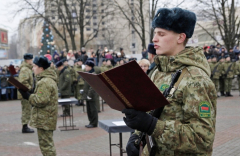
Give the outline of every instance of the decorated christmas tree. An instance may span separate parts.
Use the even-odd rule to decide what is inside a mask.
[[[45,21],[44,20],[43,29],[41,44],[41,49],[39,53],[41,55],[49,54],[53,55],[53,54],[55,50],[54,41],[53,43],[54,36],[52,34],[51,28],[49,24]]]

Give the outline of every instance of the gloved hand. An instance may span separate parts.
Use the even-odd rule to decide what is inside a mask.
[[[134,134],[132,135],[131,135],[126,146],[126,151],[128,156],[139,156],[139,148],[136,147],[135,142],[135,141],[139,139],[139,136],[135,134]]]
[[[125,114],[126,118],[124,117],[123,119],[127,126],[133,129],[134,129],[138,130],[142,132],[146,132],[149,135],[151,135],[153,132],[155,128],[156,124],[158,120],[158,119],[144,112],[135,110],[136,109],[125,109],[121,112]]]
[[[22,91],[24,90],[19,89],[19,91],[21,94],[23,98],[24,99],[29,100],[29,98],[31,94],[28,92]]]

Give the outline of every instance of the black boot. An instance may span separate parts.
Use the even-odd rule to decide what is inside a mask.
[[[25,124],[24,126],[23,124],[22,133],[34,133],[34,130],[29,128],[27,124]]]
[[[221,93],[221,96],[225,96],[224,91],[219,92]]]
[[[84,106],[83,100],[79,100],[80,102],[80,106]]]
[[[74,105],[79,106],[80,106],[80,101],[79,99],[77,104]]]
[[[228,92],[228,96],[231,97],[233,97],[233,94],[232,96],[230,92]]]

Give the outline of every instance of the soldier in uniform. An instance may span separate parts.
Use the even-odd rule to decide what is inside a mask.
[[[219,90],[221,94],[221,96],[225,96],[225,92],[224,94],[225,88],[224,90],[225,83],[224,82],[225,76],[223,67],[225,63],[225,57],[221,56],[219,57],[220,67],[222,71],[221,70],[222,73],[219,79]]]
[[[154,44],[152,43],[151,42],[148,46],[148,51],[147,49],[148,53],[148,60],[149,60],[151,64],[150,67],[147,72],[148,75],[151,79],[151,76],[154,70],[157,69],[156,64],[155,66],[154,58],[156,55],[156,49],[154,48]]]
[[[211,71],[211,79],[213,82],[215,86],[217,93],[219,90],[219,79],[222,74],[224,74],[223,72],[222,65],[221,67],[220,62],[217,62],[217,56],[215,55],[213,56],[212,57],[212,61],[210,65]]]
[[[98,111],[96,102],[99,102],[99,97],[96,92],[91,88],[89,84],[85,81],[84,86],[83,96],[82,99],[86,99],[87,101],[87,113],[89,121],[89,125],[84,126],[87,128],[92,128],[97,127],[98,121]],[[94,70],[94,62],[90,60],[87,60],[85,64],[85,71],[89,73],[95,73]]]
[[[59,79],[58,86],[60,95],[61,93],[61,98],[70,98],[71,94],[71,77],[70,72],[67,68],[66,65],[65,67],[62,61],[60,61],[56,63],[56,68],[60,71],[59,74]],[[69,116],[70,114],[70,106],[68,105],[64,105],[63,115],[60,116]]]
[[[74,66],[75,75],[74,78],[74,97],[78,100],[78,104],[75,105],[80,106],[84,105],[82,100],[81,99],[80,89],[81,90],[82,90],[84,85],[84,81],[82,77],[78,74],[78,72],[82,72],[83,70],[82,71],[82,66],[83,62],[81,58],[80,58],[76,60],[76,66]]]
[[[223,65],[224,75],[225,76],[224,81],[225,86],[224,86],[226,94],[225,96],[228,97],[234,96],[232,94],[231,96],[232,82],[233,77],[234,79],[234,75],[235,63],[230,61],[232,60],[231,59],[229,55],[227,55],[225,56],[226,60],[225,64]]]
[[[33,55],[28,53],[24,55],[24,60],[21,65],[20,67],[20,71],[19,75],[18,80],[30,90],[30,92],[32,92],[34,87],[34,82],[32,69],[33,67],[32,63]],[[31,114],[30,115],[32,106],[30,105],[28,100],[22,98],[22,97],[20,93],[18,93],[18,98],[21,99],[22,111],[22,125],[23,125],[22,129],[22,133],[34,133],[34,130],[29,128],[28,125],[28,124],[30,120]]]
[[[157,12],[153,20],[152,25],[154,29],[154,34],[153,41],[157,56],[154,58],[157,68],[152,74],[151,79],[156,86],[163,92],[165,88],[168,88],[171,82],[173,73],[180,69],[184,71],[177,89],[168,96],[168,100],[170,104],[165,106],[159,118],[154,117],[144,112],[133,109],[125,109],[122,111],[125,115],[124,120],[127,126],[137,130],[130,138],[127,144],[127,153],[132,156],[139,155],[139,150],[135,144],[135,142],[139,137],[139,132],[144,132],[152,137],[156,142],[156,156],[198,156],[202,155],[209,156],[212,154],[215,133],[216,113],[217,96],[215,87],[210,78],[211,70],[201,47],[185,47],[189,38],[191,38],[193,33],[196,21],[196,16],[193,12],[179,8],[174,8],[170,9],[166,8],[160,8]],[[141,155],[147,156],[149,154],[147,146],[145,146]]]
[[[36,86],[34,93],[26,92],[19,90],[23,98],[29,101],[29,103],[33,106],[32,111],[30,123],[31,126],[37,128],[39,144],[41,151],[43,156],[56,156],[56,150],[54,145],[53,136],[53,132],[56,128],[57,121],[58,107],[58,90],[56,80],[57,82],[57,76],[55,72],[52,72],[49,67],[50,67],[50,63],[47,59],[46,57],[41,56],[39,57],[35,57],[33,63],[34,63],[33,68],[37,81]]]
[[[236,62],[235,67],[235,74],[237,77],[238,83],[239,95],[240,97],[240,59]],[[239,55],[239,57],[240,57],[240,56]]]

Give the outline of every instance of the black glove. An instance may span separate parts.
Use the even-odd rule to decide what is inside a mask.
[[[151,135],[153,132],[155,128],[156,124],[158,120],[158,119],[146,113],[141,111],[137,111],[133,109],[125,109],[121,112],[124,113],[126,115],[126,119],[125,116],[123,119],[127,126],[133,129],[136,129],[142,132],[145,132],[149,135]]]
[[[139,156],[139,148],[137,148],[135,144],[135,140],[138,140],[139,138],[139,136],[135,134],[131,135],[126,146],[126,151],[128,156]]]
[[[28,92],[22,91],[24,90],[19,89],[19,91],[21,94],[23,98],[24,99],[29,100],[29,98],[31,94]]]

